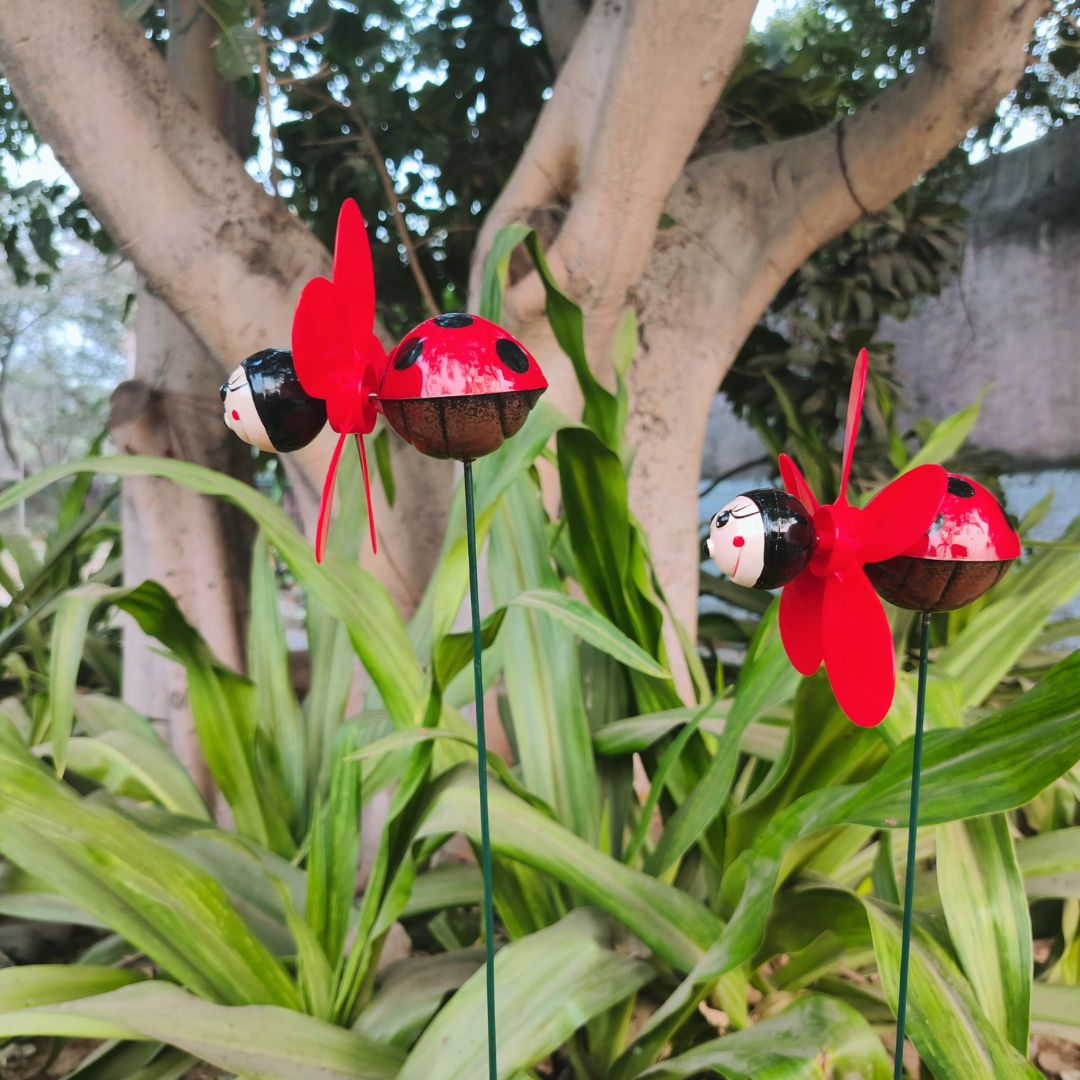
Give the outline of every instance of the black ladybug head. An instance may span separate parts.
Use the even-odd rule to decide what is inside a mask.
[[[713,518],[706,544],[710,555],[724,574],[737,584],[760,589],[773,589],[788,583],[806,568],[813,552],[814,534],[808,513],[799,501],[787,493],[774,489],[760,489],[743,494],[730,502]]]
[[[244,441],[262,450],[273,452],[287,452],[297,450],[309,444],[324,426],[327,416],[324,402],[306,394],[297,378],[290,351],[267,348],[247,358],[235,369],[220,390],[226,425]]]

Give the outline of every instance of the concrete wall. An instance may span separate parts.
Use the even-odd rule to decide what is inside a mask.
[[[962,275],[936,299],[926,301],[906,322],[882,325],[881,337],[896,343],[898,368],[911,396],[913,415],[940,419],[968,405],[981,387],[993,384],[971,440],[981,447],[1006,451],[1027,464],[1080,464],[1080,123],[1056,130],[1030,146],[991,159],[979,168],[980,178],[969,198],[969,237]]]

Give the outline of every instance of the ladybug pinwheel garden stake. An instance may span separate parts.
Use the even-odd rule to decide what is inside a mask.
[[[316,558],[321,561],[329,526],[335,477],[347,436],[355,436],[362,466],[373,552],[377,546],[363,436],[372,432],[379,410],[394,430],[424,455],[463,461],[469,562],[478,761],[486,966],[489,1076],[496,1080],[494,925],[475,518],[472,460],[493,452],[520,429],[548,384],[535,361],[507,331],[477,316],[459,313],[440,315],[419,325],[387,356],[374,334],[375,292],[370,249],[359,207],[350,199],[341,206],[335,244],[333,279],[315,278],[303,290],[294,317],[291,352],[267,349],[243,361],[220,391],[227,425],[245,441],[265,451],[293,451],[310,443],[326,422],[340,435],[325,479],[316,538]]]
[[[833,504],[820,505],[795,463],[784,454],[778,462],[786,493],[772,489],[750,491],[731,501],[711,520],[707,549],[721,570],[737,584],[764,589],[783,587],[779,613],[780,636],[791,663],[802,675],[813,675],[823,663],[838,703],[849,719],[864,727],[879,725],[891,706],[895,690],[895,651],[889,621],[879,596],[900,607],[923,612],[913,760],[899,994],[895,1077],[899,1080],[902,1067],[930,621],[931,612],[952,610],[972,602],[994,585],[1020,553],[1020,542],[992,494],[968,478],[949,474],[937,464],[918,467],[894,480],[861,510],[848,503],[847,491],[868,372],[868,356],[862,349],[857,360],[848,403],[839,496]]]
[[[893,481],[862,510],[849,505],[847,491],[868,369],[866,350],[859,354],[850,392],[839,495],[834,504],[820,505],[795,463],[785,455],[780,456],[780,470],[788,494],[771,490],[750,492],[733,500],[713,519],[708,546],[714,561],[737,583],[762,588],[783,587],[779,623],[784,647],[795,668],[804,675],[813,675],[823,662],[838,703],[849,718],[861,726],[878,725],[891,707],[895,685],[895,655],[889,621],[864,567],[901,555],[927,533],[946,495],[947,473],[938,464],[919,467]]]

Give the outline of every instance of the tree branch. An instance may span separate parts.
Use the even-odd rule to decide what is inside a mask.
[[[59,0],[6,0],[0,7],[0,63],[19,99],[112,236],[146,276],[151,285],[227,365],[273,338],[288,341],[292,306],[298,286],[309,277],[329,270],[329,254],[301,223],[251,181],[240,158],[171,81],[165,62],[135,23],[123,21],[114,0],[87,0],[74,6]],[[56,64],[56,41],[78,40],[81,47]]]
[[[356,104],[344,105],[330,96],[316,90],[313,85],[305,83],[299,88],[329,108],[343,109],[359,132],[359,140],[363,143],[380,179],[400,242],[405,249],[407,262],[422,300],[430,315],[434,317],[442,312],[436,300],[418,259],[416,247],[400,207],[400,197],[396,191],[384,157],[363,111]],[[342,136],[343,141],[356,142],[356,136]]]
[[[793,268],[815,248],[851,225],[860,216],[884,208],[948,153],[1012,90],[1028,62],[1024,51],[1035,21],[1046,7],[1041,0],[938,0],[927,48],[915,72],[848,117],[821,131],[747,152],[747,165],[760,181],[773,226],[764,246]]]
[[[556,70],[560,69],[569,55],[586,17],[588,5],[584,0],[538,0],[537,9],[548,54]]]
[[[723,6],[708,0],[670,0],[666,3],[596,1],[584,24],[513,175],[482,228],[473,282],[475,290],[483,257],[499,228],[553,202],[569,208],[548,260],[572,295],[590,309],[617,311],[645,268],[665,201],[712,112],[742,48],[754,7],[754,0],[732,0]],[[533,275],[508,296],[508,306],[519,319],[536,318],[543,309],[542,291]]]

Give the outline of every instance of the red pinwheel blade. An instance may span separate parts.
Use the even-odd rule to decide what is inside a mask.
[[[814,675],[823,661],[822,622],[824,579],[805,571],[784,587],[781,597],[779,612],[779,629],[785,650],[793,666],[804,676]]]
[[[361,211],[354,199],[347,199],[340,208],[335,241],[333,281],[345,303],[351,328],[351,339],[359,353],[363,353],[370,337],[375,315],[375,286],[371,250]]]
[[[903,553],[925,534],[939,512],[947,492],[947,473],[940,465],[924,465],[904,474],[885,487],[866,507],[858,517],[857,534],[859,557],[862,562],[881,562]]]
[[[782,453],[779,457],[779,466],[782,480],[786,491],[797,499],[812,517],[819,505],[808,483],[796,464],[788,455]]]
[[[858,566],[826,578],[823,608],[824,659],[829,680],[838,703],[848,718],[859,726],[872,727],[882,721],[892,704],[895,688],[895,654],[889,623],[881,602],[863,571]]]
[[[845,502],[847,489],[856,443],[868,373],[868,354],[865,348],[859,351],[852,379],[846,418],[842,471],[838,502]]]
[[[362,470],[372,552],[377,555],[377,543],[372,501],[367,458],[363,436],[356,433],[355,438]]]
[[[329,400],[339,393],[342,382],[348,379],[350,371],[356,367],[349,331],[349,321],[334,284],[323,278],[314,278],[303,290],[295,313],[292,330],[292,346],[295,369],[302,387],[310,396]]]
[[[348,434],[342,433],[337,441],[324,482],[317,525],[315,552],[317,563],[322,563],[330,524],[335,483],[341,455]]]

